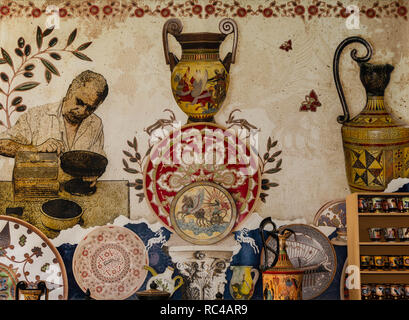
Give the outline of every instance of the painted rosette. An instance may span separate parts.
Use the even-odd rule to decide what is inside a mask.
[[[0,300],[15,300],[16,286],[18,282],[23,281],[27,284],[27,289],[36,289],[40,281],[44,282],[47,288],[49,300],[66,300],[68,297],[68,281],[65,266],[59,252],[46,236],[39,230],[25,221],[16,218],[5,216],[0,216]],[[42,295],[39,299],[44,300],[46,296]]]
[[[171,207],[173,199],[182,188],[192,183],[199,182],[212,182],[217,184],[228,191],[234,199],[237,210],[237,217],[233,227],[234,231],[254,209],[260,193],[261,179],[258,158],[251,150],[250,146],[237,137],[234,131],[212,123],[197,123],[183,126],[174,130],[165,138],[160,141],[152,150],[144,172],[144,191],[149,206],[162,223],[173,232],[170,219]]]
[[[138,290],[142,285],[146,277],[147,273],[143,266],[149,264],[148,257],[143,241],[133,232],[127,228],[115,226],[104,226],[91,231],[79,244],[74,252],[73,261],[73,271],[75,279],[81,289],[85,292],[89,289],[91,297],[98,300],[122,300],[128,298]]]

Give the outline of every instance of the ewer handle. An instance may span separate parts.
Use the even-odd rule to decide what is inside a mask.
[[[340,99],[344,114],[337,117],[338,123],[342,124],[350,120],[350,114],[341,83],[339,75],[339,62],[342,50],[350,44],[355,42],[360,43],[365,46],[367,51],[366,55],[362,57],[358,57],[356,49],[351,50],[351,56],[353,60],[359,63],[366,62],[372,57],[372,47],[367,41],[360,37],[356,36],[352,36],[347,38],[340,43],[337,48],[334,55],[333,64],[333,71],[334,79],[338,94]]]

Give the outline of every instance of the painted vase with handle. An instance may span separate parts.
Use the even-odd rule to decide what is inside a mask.
[[[180,19],[172,18],[167,21],[163,27],[163,44],[166,62],[170,66],[171,72],[171,86],[174,97],[178,105],[184,113],[188,115],[188,123],[193,122],[214,122],[214,115],[219,111],[226,96],[229,85],[229,75],[230,67],[235,61],[238,36],[237,25],[234,20],[227,18],[220,21],[219,26],[220,33],[210,33],[206,32],[196,33],[181,33],[183,27]],[[229,33],[234,33],[233,46],[232,52],[228,53],[225,58],[221,62],[219,52],[219,47]],[[172,52],[169,51],[168,34],[172,34],[182,47],[182,52],[180,61]]]
[[[302,285],[304,270],[295,268],[292,264],[286,250],[286,239],[294,233],[292,230],[285,228],[280,231],[278,231],[274,222],[268,217],[261,222],[259,229],[264,247],[265,256],[264,266],[261,266],[262,271],[263,291],[263,296],[264,300],[302,300]],[[270,224],[273,226],[273,231],[266,231],[276,243],[275,250],[267,244],[264,234],[265,227]],[[269,250],[275,255],[274,261],[271,265],[267,266]]]
[[[165,291],[169,293],[171,297],[175,291],[181,287],[184,283],[183,278],[179,275],[173,278],[172,277],[173,271],[174,273],[174,268],[168,266],[162,274],[158,274],[152,267],[144,265],[144,268],[150,272],[152,276],[148,281],[146,287],[150,288],[152,282],[155,282],[158,290]]]
[[[259,271],[251,266],[232,266],[229,268],[233,271],[232,277],[230,281],[229,290],[232,297],[236,300],[250,300],[253,295],[255,287],[259,277]]]
[[[395,117],[387,110],[384,98],[385,90],[389,82],[394,67],[389,64],[374,64],[368,63],[372,55],[372,47],[367,41],[357,36],[347,38],[340,43],[335,52],[333,64],[334,79],[340,99],[344,114],[339,116],[337,120],[342,126],[341,130],[343,143],[347,179],[351,192],[363,192],[384,191],[390,181],[400,177],[404,178],[409,177],[409,126]],[[366,56],[358,57],[356,48],[351,51],[351,58],[357,62],[360,68],[360,79],[366,91],[367,100],[364,109],[357,115],[351,119],[339,76],[339,62],[342,50],[351,43],[360,43],[366,47]]]

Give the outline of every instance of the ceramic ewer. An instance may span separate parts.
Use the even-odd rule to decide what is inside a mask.
[[[334,79],[343,109],[344,114],[339,116],[337,120],[342,126],[341,130],[344,150],[346,174],[351,192],[377,191],[382,192],[391,180],[401,177],[404,178],[409,176],[409,126],[395,117],[387,110],[384,98],[386,88],[389,82],[394,67],[389,64],[373,64],[368,62],[372,55],[372,47],[367,41],[357,36],[347,38],[340,43],[335,52],[333,64]],[[351,51],[351,58],[357,62],[360,68],[360,79],[366,91],[366,105],[360,113],[351,119],[339,75],[339,63],[342,51],[347,46],[353,43],[359,43],[365,46],[367,51],[365,56],[358,57],[356,48]]]
[[[183,278],[179,275],[172,278],[172,275],[175,269],[169,266],[168,266],[163,273],[159,274],[156,271],[156,270],[149,266],[144,266],[144,268],[150,272],[152,276],[148,281],[146,287],[150,288],[152,283],[155,283],[158,290],[164,291],[169,293],[169,297],[171,297],[175,291],[179,289],[184,283]]]
[[[278,231],[274,222],[268,217],[261,222],[259,229],[263,244],[265,255],[265,260],[262,268],[263,294],[264,300],[302,300],[302,286],[304,270],[295,268],[291,262],[286,250],[286,238],[295,233],[290,229],[286,228],[282,230]],[[267,242],[264,235],[264,229],[269,224],[273,225],[273,231],[267,231],[276,243],[275,249],[270,246]],[[272,263],[268,265],[268,251],[274,253],[275,257]]]
[[[219,26],[220,33],[211,33],[207,32],[195,33],[181,33],[183,28],[181,21],[175,18],[167,20],[163,27],[163,44],[166,62],[170,66],[171,72],[171,86],[174,97],[178,105],[184,113],[188,115],[188,122],[214,122],[214,115],[219,111],[226,96],[229,85],[229,72],[231,64],[235,62],[238,34],[237,26],[234,20],[227,18],[220,21]],[[225,58],[221,62],[219,52],[219,47],[229,33],[234,33],[233,47],[232,52],[228,53]],[[172,34],[182,47],[182,53],[180,61],[172,52],[169,51],[168,34]]]
[[[251,266],[229,266],[232,271],[232,277],[230,281],[229,290],[232,297],[236,300],[250,300],[253,295],[255,287],[259,277],[259,271]]]

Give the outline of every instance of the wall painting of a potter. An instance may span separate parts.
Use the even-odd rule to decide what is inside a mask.
[[[80,222],[84,227],[107,224],[120,214],[129,214],[128,188],[125,181],[96,181],[104,173],[108,163],[104,149],[104,134],[102,120],[94,113],[103,103],[109,92],[108,83],[102,74],[89,70],[81,71],[72,81],[64,96],[56,101],[39,106],[31,107],[27,111],[16,104],[15,100],[21,103],[22,97],[12,97],[13,92],[10,88],[10,81],[8,90],[2,90],[5,94],[7,129],[0,133],[0,156],[15,158],[12,182],[5,181],[0,193],[0,213],[19,213],[20,217],[37,226],[50,237],[54,237],[61,230],[72,224],[61,220],[67,219]],[[18,39],[19,50],[24,50],[22,61],[17,70],[28,68],[33,71],[43,65],[47,82],[51,80],[48,73],[60,74],[53,64],[43,58],[38,59],[41,63],[30,61],[36,55],[40,55],[43,39],[53,31],[48,29],[43,32],[37,28],[37,46],[39,51],[31,57],[23,38]],[[2,50],[4,59],[15,74],[13,81],[18,75],[10,56]],[[14,125],[11,125],[10,116],[19,106],[22,113]],[[70,51],[82,60],[92,60],[79,51]],[[75,203],[81,207],[74,216],[69,211]],[[72,43],[76,35],[75,29],[67,41],[67,46]],[[76,49],[81,51],[87,48],[92,42],[88,42]],[[59,40],[50,39],[48,51]],[[54,219],[57,223],[50,223],[45,226],[42,222]],[[10,99],[14,101],[15,107],[7,105]],[[68,201],[52,201],[56,198]],[[33,89],[33,85],[28,90]]]

